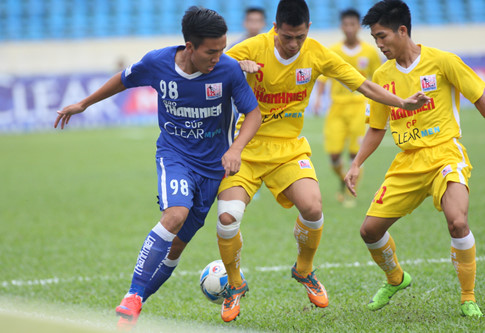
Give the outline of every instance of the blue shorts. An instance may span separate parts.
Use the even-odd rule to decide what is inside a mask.
[[[158,189],[159,205],[161,211],[174,206],[182,206],[189,209],[189,213],[186,220],[177,235],[183,242],[188,243],[199,229],[203,226],[206,217],[217,195],[218,188],[221,180],[208,178],[196,173],[185,166],[184,162],[165,157],[161,158],[157,158]]]

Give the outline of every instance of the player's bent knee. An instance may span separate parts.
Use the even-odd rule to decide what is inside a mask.
[[[244,202],[239,200],[232,200],[228,201],[224,200],[218,200],[218,213],[217,232],[220,237],[226,239],[232,238],[237,235],[244,212],[246,206]]]
[[[368,243],[372,243],[376,241],[376,235],[373,234],[372,231],[367,228],[365,224],[363,224],[360,229],[360,235],[364,242]]]
[[[303,207],[300,210],[299,208],[300,214],[304,219],[311,221],[315,221],[321,218],[322,216],[322,209],[321,205],[316,204],[311,206]]]

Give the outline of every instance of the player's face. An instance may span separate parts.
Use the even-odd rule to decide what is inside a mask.
[[[386,57],[388,59],[395,59],[398,55],[403,53],[403,49],[405,48],[406,44],[407,29],[403,26],[400,27],[396,33],[391,28],[385,27],[377,23],[371,27],[371,34],[374,38],[377,46]]]
[[[300,50],[308,34],[310,23],[308,26],[304,23],[298,26],[293,26],[283,23],[279,29],[274,23],[274,29],[277,34],[275,37],[275,46],[280,54],[284,59],[288,59],[296,55]]]
[[[357,17],[353,16],[347,16],[342,19],[341,24],[341,28],[346,37],[347,40],[354,41],[357,37],[358,32],[360,29],[360,23]]]
[[[260,32],[264,27],[266,23],[265,24],[265,19],[262,13],[258,12],[252,12],[248,14],[247,15],[244,22],[244,26],[247,31],[248,35],[251,37],[255,36],[260,33]]]
[[[194,72],[199,71],[205,74],[210,73],[218,62],[226,46],[226,35],[219,38],[204,38],[202,42],[196,50],[190,42],[187,43],[187,48],[191,55],[190,59],[194,70]]]

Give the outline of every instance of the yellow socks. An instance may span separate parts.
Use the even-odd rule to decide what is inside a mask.
[[[451,238],[451,259],[458,277],[461,288],[461,303],[468,301],[475,301],[474,291],[476,270],[476,254],[475,241],[471,230],[468,235],[463,238]]]
[[[392,285],[398,285],[402,282],[403,276],[403,271],[399,264],[395,251],[396,249],[394,241],[390,234],[387,231],[382,238],[378,242],[369,244],[367,242],[366,244],[370,252],[372,257],[381,269],[385,272],[387,279],[388,283]]]
[[[228,281],[231,286],[238,287],[242,284],[242,279],[240,275],[240,256],[242,248],[243,242],[240,230],[234,238],[227,239],[221,238],[218,234],[218,244],[220,252],[221,258],[225,266],[228,276]]]
[[[313,271],[313,259],[320,241],[323,229],[323,213],[322,218],[317,221],[307,221],[302,218],[301,215],[297,218],[294,230],[295,239],[297,240],[298,250],[297,262],[296,267],[299,274],[305,277]]]

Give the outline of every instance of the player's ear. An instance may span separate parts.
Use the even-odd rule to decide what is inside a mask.
[[[407,36],[407,27],[403,25],[402,25],[398,28],[398,32],[401,37]]]
[[[186,46],[186,50],[190,52],[193,52],[195,49],[194,45],[191,41],[187,41],[185,44]]]

